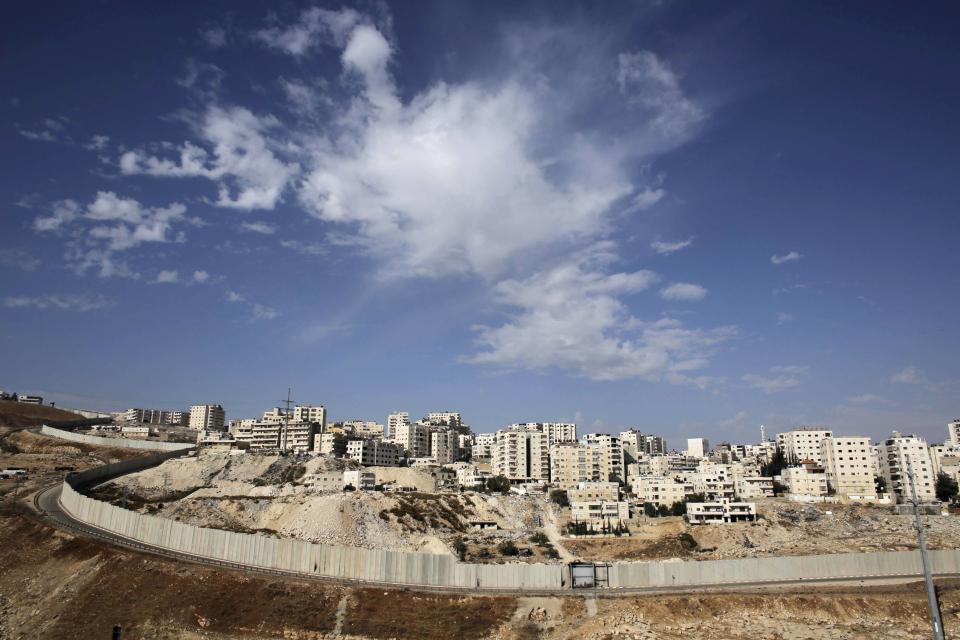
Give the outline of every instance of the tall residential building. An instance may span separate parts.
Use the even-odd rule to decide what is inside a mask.
[[[550,482],[561,489],[572,489],[584,482],[601,483],[618,482],[622,475],[616,472],[615,465],[622,462],[622,450],[619,459],[611,453],[608,446],[598,443],[589,444],[571,443],[559,443],[550,447]]]
[[[486,434],[477,434],[474,438],[472,449],[472,458],[476,460],[484,460],[491,459],[493,454],[493,449],[496,438],[496,433],[488,433]]]
[[[898,503],[909,502],[913,497],[913,486],[915,486],[918,499],[923,503],[935,500],[935,477],[928,447],[923,439],[913,435],[904,436],[894,431],[890,438],[879,445],[879,460],[881,472],[888,490]],[[915,481],[911,485],[910,476],[911,470]]]
[[[264,421],[242,420],[238,422],[232,422],[230,431],[236,441],[248,443],[250,450],[260,450],[284,448],[290,451],[301,453],[306,453],[312,451],[314,447],[317,428],[314,423],[306,422],[291,422],[285,426],[283,421],[272,420]],[[285,443],[282,442],[286,433]]]
[[[648,434],[644,434],[635,429],[630,429],[625,431],[620,432],[619,436],[622,448],[630,462],[636,461],[644,455],[662,455],[666,453],[666,442],[664,438],[657,436]]]
[[[837,494],[849,496],[876,496],[875,478],[871,443],[868,437],[838,437],[825,437],[820,444],[820,453],[829,489]]]
[[[307,422],[319,424],[321,432],[326,428],[327,419],[326,410],[323,405],[298,405],[293,409],[292,421],[297,422]]]
[[[531,422],[529,423],[516,423],[507,428],[528,429],[538,429],[544,432],[547,436],[548,446],[564,442],[577,442],[577,429],[575,423],[557,423]]]
[[[343,423],[344,427],[349,429],[357,436],[364,438],[382,438],[384,434],[384,424],[371,421],[352,420]]]
[[[686,456],[691,457],[702,458],[706,456],[710,449],[708,440],[705,438],[688,438],[687,441]]]
[[[409,413],[405,412],[396,412],[388,415],[384,433],[384,439],[396,439],[400,427],[406,425],[410,425]]]
[[[960,418],[954,420],[947,425],[948,429],[949,442],[956,447],[960,447]]]
[[[429,456],[430,446],[430,429],[428,425],[417,423],[401,423],[398,424],[394,437],[391,439],[398,444],[405,450],[408,457],[415,458],[425,457]]]
[[[495,474],[504,476],[513,481],[548,481],[550,476],[549,461],[549,435],[540,425],[513,425],[507,428],[497,431],[492,454],[492,467]]]
[[[581,439],[581,444],[597,446],[604,452],[604,458],[605,472],[608,477],[602,479],[605,481],[613,481],[620,482],[624,481],[624,452],[618,437],[611,434],[594,433],[584,435]]]
[[[439,464],[449,464],[453,462],[457,459],[459,451],[459,433],[453,427],[449,428],[441,428],[430,431],[430,447],[429,454],[431,458]]]
[[[192,405],[190,412],[189,425],[191,429],[204,430],[223,430],[225,421],[225,412],[222,406],[218,404],[211,405]]]
[[[365,466],[397,466],[403,453],[402,447],[398,444],[369,439],[352,439],[347,441],[346,450],[346,457],[354,460]]]
[[[427,416],[427,422],[433,425],[439,425],[448,426],[454,428],[460,428],[462,425],[461,413],[457,412],[429,412]]]
[[[824,439],[832,436],[832,430],[813,427],[802,427],[786,432],[777,434],[777,445],[783,453],[788,464],[796,465],[809,461],[821,466],[822,462],[820,450],[820,442]]]

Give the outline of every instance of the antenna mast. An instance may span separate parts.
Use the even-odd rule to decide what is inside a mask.
[[[285,409],[284,422],[281,437],[280,448],[281,452],[286,452],[288,449],[288,434],[289,422],[291,414],[291,410],[290,406],[293,401],[291,399],[291,390],[289,387],[286,401],[280,401],[285,403]]]

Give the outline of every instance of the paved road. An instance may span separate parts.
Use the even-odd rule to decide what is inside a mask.
[[[466,593],[529,596],[559,596],[616,597],[649,594],[664,594],[755,591],[760,590],[789,590],[801,585],[806,587],[823,586],[844,586],[861,587],[867,584],[900,584],[919,581],[922,577],[918,575],[871,577],[843,579],[824,579],[748,582],[673,588],[654,587],[623,589],[597,589],[525,591],[461,589],[350,580],[263,568],[188,554],[142,543],[92,526],[74,519],[60,508],[59,498],[62,485],[58,484],[35,493],[31,504],[36,512],[51,525],[112,545],[177,560],[257,574],[323,582],[345,586],[356,586],[462,595]],[[960,574],[951,574],[937,577],[956,577]]]

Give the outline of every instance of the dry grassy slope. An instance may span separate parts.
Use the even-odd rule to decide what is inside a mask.
[[[49,421],[69,421],[83,419],[80,415],[43,405],[34,405],[5,401],[0,401],[0,430],[7,429],[37,426]]]

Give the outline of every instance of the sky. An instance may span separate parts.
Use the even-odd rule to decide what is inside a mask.
[[[201,3],[16,3],[0,11],[0,386],[69,406],[110,410],[222,403],[229,418],[255,416],[285,398],[328,407],[330,419],[384,420],[391,411],[459,411],[476,432],[489,432],[518,421],[576,421],[581,433],[639,428],[681,449],[687,436],[744,442],[799,425],[828,425],[838,433],[884,437],[894,428],[939,442],[960,410],[960,271],[957,267],[960,114],[960,10],[955,3],[846,2],[622,2],[266,4],[212,1]]]

